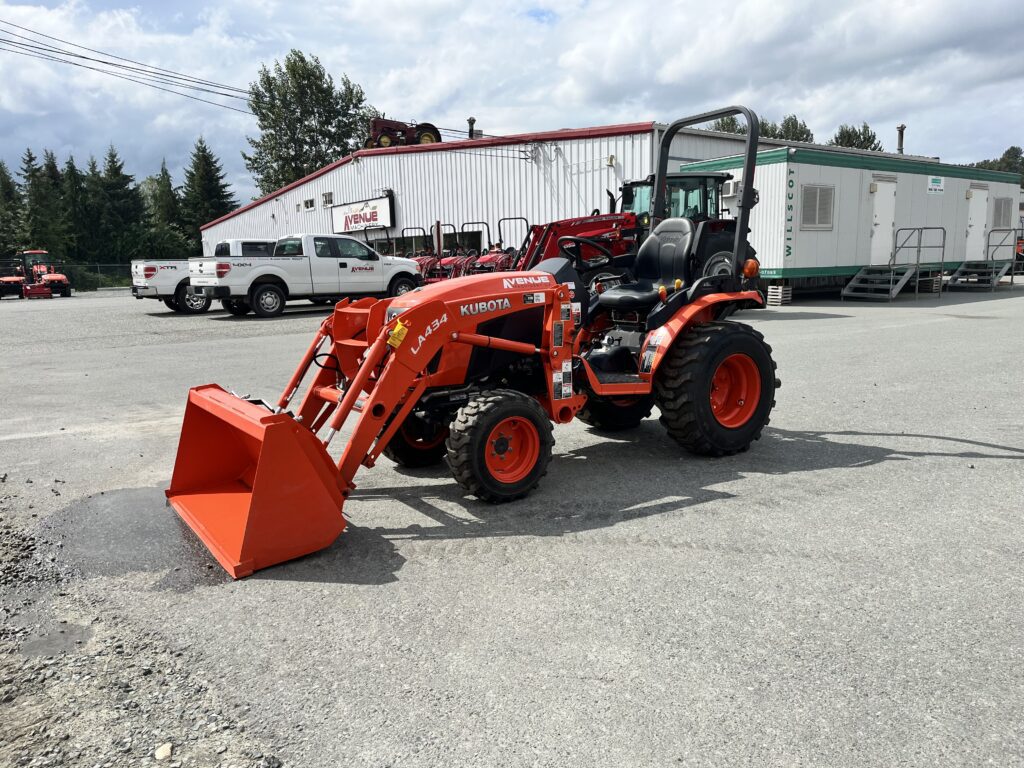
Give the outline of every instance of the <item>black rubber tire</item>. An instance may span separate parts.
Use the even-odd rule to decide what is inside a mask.
[[[167,308],[175,312],[180,312],[175,298],[165,298],[161,300]]]
[[[578,419],[595,428],[605,431],[618,431],[635,428],[645,419],[650,416],[654,402],[653,396],[638,397],[627,405],[619,405],[610,400],[594,397],[590,397],[585,405],[576,415]]]
[[[416,283],[409,275],[401,274],[392,279],[389,285],[388,291],[388,295],[392,297],[397,297],[412,290],[416,287]]]
[[[206,313],[209,309],[212,302],[212,298],[204,296],[201,301],[197,301],[198,297],[187,295],[187,286],[182,285],[177,288],[175,295],[175,302],[177,306],[177,311],[183,314],[192,315]]]
[[[236,299],[222,299],[220,303],[225,311],[234,316],[241,317],[246,315],[251,311],[251,307],[244,300]]]
[[[250,290],[248,304],[256,316],[263,318],[269,318],[281,315],[284,311],[286,299],[284,291],[275,283],[263,283],[255,286]]]
[[[64,285],[60,290],[60,295],[65,298],[71,297],[71,293],[72,293],[70,285]]]
[[[536,400],[515,390],[497,389],[473,398],[459,410],[451,426],[447,444],[447,458],[455,480],[465,489],[482,500],[493,503],[501,503],[524,497],[535,487],[546,473],[551,458],[554,442],[552,425],[547,415]],[[538,458],[533,468],[526,477],[515,483],[503,483],[487,470],[485,458],[488,436],[498,423],[510,417],[518,417],[531,421],[536,428],[541,443]]]
[[[735,274],[735,260],[731,251],[720,251],[709,257],[702,266],[702,276],[731,275]]]
[[[440,463],[446,455],[447,449],[445,442],[448,434],[447,426],[440,424],[432,425],[412,413],[397,431],[383,451],[384,455],[400,466],[411,468],[419,468],[433,466]],[[445,438],[434,444],[430,444],[443,434]],[[421,442],[425,437],[429,444],[425,447]]]
[[[747,450],[753,441],[759,439],[775,404],[774,397],[777,386],[776,365],[771,356],[771,349],[759,332],[744,324],[732,322],[714,322],[692,328],[673,345],[656,371],[654,386],[655,401],[662,413],[661,420],[674,440],[690,452],[701,455],[716,456],[730,455]],[[748,421],[738,428],[728,428],[719,423],[713,413],[710,402],[712,378],[720,363],[733,353],[744,353],[754,361],[760,375],[761,390],[758,405]]]

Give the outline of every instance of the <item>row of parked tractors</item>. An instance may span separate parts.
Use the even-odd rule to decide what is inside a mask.
[[[20,299],[49,298],[56,296],[69,297],[71,293],[71,286],[63,265],[51,260],[46,250],[26,250],[18,253],[14,259],[0,260],[0,299],[12,296]]]

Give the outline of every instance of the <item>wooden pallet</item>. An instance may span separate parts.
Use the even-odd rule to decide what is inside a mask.
[[[767,296],[767,306],[780,306],[790,304],[792,300],[792,287],[788,286],[769,286]]]

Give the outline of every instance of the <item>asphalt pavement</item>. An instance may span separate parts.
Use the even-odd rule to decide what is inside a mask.
[[[816,299],[735,317],[760,329],[772,346],[783,386],[765,436],[745,454],[714,460],[683,455],[654,417],[633,432],[605,435],[578,423],[555,428],[555,458],[539,489],[523,501],[492,507],[465,496],[445,469],[403,470],[385,459],[356,476],[357,490],[345,508],[351,527],[329,550],[232,583],[164,502],[188,387],[209,382],[268,399],[279,393],[326,312],[299,305],[277,320],[172,314],[159,303],[112,295],[0,303],[0,461],[7,523],[40,538],[39,553],[66,573],[58,585],[37,588],[33,622],[10,610],[8,621],[26,623],[11,658],[81,653],[90,640],[61,647],[42,614],[57,618],[84,600],[108,634],[149,637],[187,655],[189,672],[224,708],[244,708],[249,757],[271,752],[288,767],[413,766],[1024,765],[1024,408],[1024,287],[989,294],[956,294],[877,305]],[[219,765],[194,752],[186,740],[175,752],[182,765]]]

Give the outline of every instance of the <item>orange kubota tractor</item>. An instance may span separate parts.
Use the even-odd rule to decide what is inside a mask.
[[[723,319],[737,309],[764,306],[756,287],[757,261],[747,258],[747,238],[758,131],[758,117],[741,106],[678,120],[667,128],[660,146],[653,211],[663,210],[670,143],[680,129],[731,115],[743,115],[748,127],[741,202],[735,222],[732,252],[739,263],[731,274],[693,275],[691,253],[700,246],[692,220],[680,218],[657,220],[636,256],[630,281],[592,295],[570,259],[550,258],[533,271],[476,275],[422,287],[395,299],[342,301],[323,323],[276,405],[243,399],[211,383],[190,390],[168,500],[233,578],[328,547],[345,528],[342,507],[353,491],[359,467],[372,467],[382,454],[405,466],[425,466],[447,460],[458,484],[485,502],[506,502],[528,494],[545,474],[554,443],[552,426],[578,418],[599,428],[620,429],[637,425],[657,404],[668,432],[685,450],[714,457],[746,450],[768,421],[778,383],[769,346],[755,329]],[[351,428],[337,462],[327,452],[345,425]],[[308,371],[316,370],[301,399],[297,397]]]

